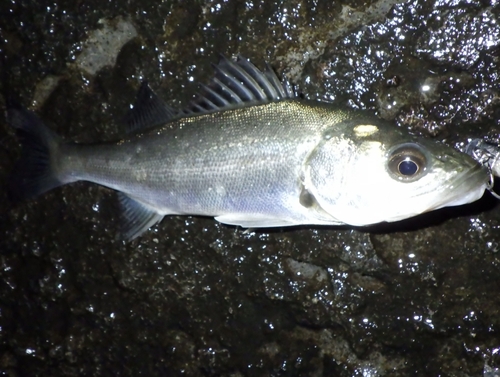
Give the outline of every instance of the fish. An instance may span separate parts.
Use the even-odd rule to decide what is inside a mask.
[[[475,201],[483,195],[489,181],[488,170],[468,155],[442,143],[415,136],[369,112],[328,103],[300,98],[286,79],[281,80],[267,63],[262,71],[241,55],[232,60],[222,56],[209,83],[201,86],[198,97],[182,109],[173,108],[160,99],[147,83],[141,84],[134,106],[126,118],[128,133],[115,141],[88,145],[66,141],[50,129],[32,112],[18,105],[7,109],[7,121],[17,132],[23,151],[10,179],[10,192],[19,199],[33,198],[59,186],[79,181],[89,181],[117,191],[122,213],[120,238],[126,241],[135,239],[166,216],[192,215],[213,217],[221,223],[250,229],[304,225],[313,226],[362,226],[401,220],[444,207],[461,205]]]

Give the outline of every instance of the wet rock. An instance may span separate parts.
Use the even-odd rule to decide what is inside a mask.
[[[243,231],[203,218],[169,217],[136,241],[126,244],[114,241],[119,217],[112,191],[83,182],[49,192],[36,200],[14,205],[0,189],[0,348],[0,373],[11,376],[152,375],[227,376],[318,375],[422,375],[491,376],[498,372],[499,295],[498,290],[500,212],[497,203],[488,197],[467,207],[430,213],[402,223],[359,229],[329,227]],[[3,80],[0,92],[13,91],[26,106],[36,101],[39,116],[67,139],[84,142],[114,139],[122,130],[120,123],[142,79],[147,78],[160,95],[174,106],[188,102],[197,91],[196,81],[207,81],[218,53],[245,55],[260,66],[266,60],[293,80],[304,97],[332,101],[346,106],[371,109],[398,126],[454,145],[476,136],[500,137],[498,30],[500,23],[498,3],[469,1],[347,2],[288,1],[282,2],[198,1],[31,2],[15,0],[0,3],[0,29]],[[127,20],[138,33],[92,73],[73,68],[86,56],[83,47],[102,20]],[[4,188],[19,153],[12,130],[2,121],[0,141],[0,184]]]

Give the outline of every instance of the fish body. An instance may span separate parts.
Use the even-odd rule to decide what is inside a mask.
[[[144,84],[129,122],[135,132],[113,143],[89,145],[66,143],[43,125],[33,113],[22,109],[10,109],[9,122],[20,131],[24,147],[24,154],[12,179],[14,190],[26,197],[37,195],[57,186],[81,180],[93,182],[119,191],[124,213],[123,238],[133,239],[166,215],[195,215],[210,216],[223,223],[255,228],[301,225],[367,225],[385,221],[396,221],[446,206],[469,203],[482,196],[489,178],[487,170],[467,155],[442,144],[416,138],[368,113],[338,107],[331,104],[294,98],[288,85],[280,83],[270,70],[262,72],[245,60],[231,61],[224,58],[216,68],[217,75],[190,109],[180,112],[166,105]]]

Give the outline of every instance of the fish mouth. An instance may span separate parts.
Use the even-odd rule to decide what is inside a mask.
[[[455,177],[450,185],[447,185],[446,189],[441,192],[445,197],[441,196],[438,201],[428,210],[433,210],[450,206],[457,206],[473,202],[481,198],[488,186],[490,175],[487,168],[476,163],[472,168],[467,170]]]

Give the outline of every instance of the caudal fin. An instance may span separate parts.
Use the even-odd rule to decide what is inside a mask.
[[[53,167],[54,155],[57,151],[61,142],[59,136],[49,129],[39,120],[35,114],[20,106],[10,104],[7,113],[7,120],[10,125],[16,129],[20,141],[22,145],[22,156],[15,166],[10,178],[9,185],[9,189],[10,195],[13,200],[21,200],[33,197],[43,193],[62,184],[56,177]]]

